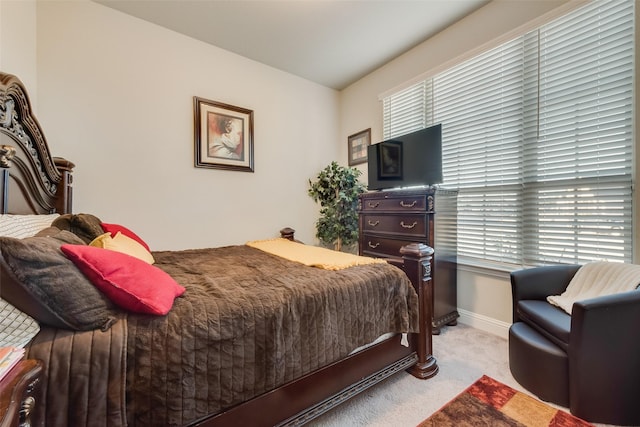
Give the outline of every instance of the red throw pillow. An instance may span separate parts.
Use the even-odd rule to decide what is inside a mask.
[[[110,233],[113,238],[119,232],[128,237],[135,240],[147,249],[148,252],[150,249],[146,242],[131,230],[121,225],[117,224],[101,223],[102,228],[106,233]]]
[[[172,307],[175,298],[185,293],[185,288],[177,283],[172,277],[162,270],[139,259],[123,253],[90,246],[65,244],[60,247],[62,251],[89,280],[112,301],[119,306],[130,311],[141,313],[163,315],[167,314]]]

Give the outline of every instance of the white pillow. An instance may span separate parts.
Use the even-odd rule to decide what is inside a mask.
[[[547,297],[548,302],[559,307],[571,316],[572,312],[573,304],[577,301],[618,293],[632,291],[640,286],[640,265],[601,261],[593,261],[585,264],[580,267],[568,285],[565,291],[559,295],[552,295]]]
[[[4,300],[0,299],[0,347],[10,346],[22,348],[38,333],[40,329],[38,323],[32,318],[19,310]]]
[[[20,239],[34,236],[40,231],[50,226],[54,220],[58,218],[61,215],[57,214],[35,215],[26,215],[0,214],[0,236],[11,237]]]

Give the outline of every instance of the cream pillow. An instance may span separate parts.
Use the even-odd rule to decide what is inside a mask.
[[[20,239],[34,236],[40,231],[51,226],[52,222],[61,215],[57,214],[31,215],[25,215],[3,214],[0,215],[0,236],[11,237]]]
[[[4,347],[8,346],[15,347],[24,347],[40,330],[38,323],[32,318],[19,310],[4,300],[0,298],[0,347]]]
[[[90,244],[90,246],[102,248],[120,252],[140,259],[152,265],[155,261],[151,253],[139,243],[133,239],[119,232],[112,238],[110,233],[104,233],[93,240]]]

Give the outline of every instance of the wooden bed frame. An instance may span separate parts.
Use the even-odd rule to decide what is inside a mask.
[[[359,393],[400,371],[406,370],[417,378],[426,379],[438,374],[438,366],[432,354],[432,290],[431,273],[433,249],[417,242],[402,248],[403,261],[396,265],[404,270],[419,295],[420,334],[409,334],[407,346],[403,344],[399,334],[273,390],[218,414],[206,417],[189,424],[195,426],[244,426],[303,425]],[[27,214],[72,213],[72,173],[74,164],[64,159],[52,157],[40,126],[33,114],[26,90],[18,77],[0,72],[0,213]],[[293,230],[284,228],[281,233],[285,238],[294,239]]]

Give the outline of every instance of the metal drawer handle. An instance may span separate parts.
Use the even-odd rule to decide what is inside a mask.
[[[407,204],[403,201],[401,199],[400,204],[401,206],[406,208],[410,208],[415,206],[417,202],[417,200],[414,200],[411,204]]]
[[[372,241],[368,241],[368,246],[373,249],[377,248],[380,244],[379,242],[375,244],[375,245],[370,242]]]
[[[371,208],[377,208],[379,206],[380,202],[374,202],[376,203],[370,202],[368,202],[368,206]]]
[[[374,221],[368,220],[368,225],[374,227],[378,225],[380,221]]]
[[[417,221],[414,221],[413,224],[409,225],[405,224],[404,221],[401,221],[400,225],[404,228],[409,229],[411,229],[415,227],[418,223]]]

